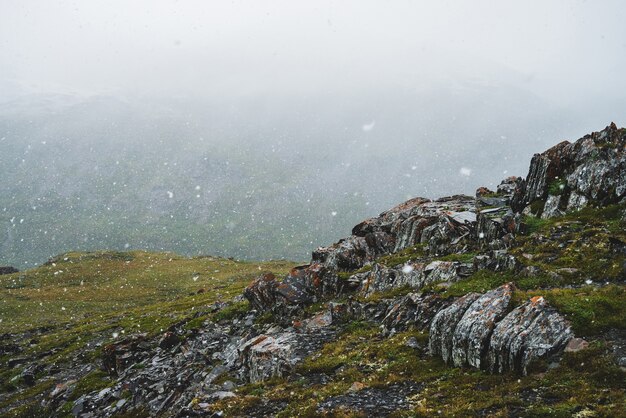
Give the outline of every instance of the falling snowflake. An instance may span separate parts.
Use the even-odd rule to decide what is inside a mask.
[[[362,129],[364,132],[368,132],[372,130],[375,126],[375,121],[372,121],[372,122],[365,124],[362,125]]]
[[[471,169],[466,167],[462,167],[461,169],[460,167],[459,173],[463,176],[469,177],[470,176],[472,171]]]
[[[406,274],[407,274],[411,273],[414,269],[415,268],[411,265],[407,264],[402,267],[402,272]]]

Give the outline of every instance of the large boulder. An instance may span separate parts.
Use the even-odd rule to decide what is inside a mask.
[[[455,301],[448,307],[439,311],[434,317],[430,325],[429,342],[429,350],[431,355],[436,356],[440,355],[446,363],[451,363],[452,355],[452,340],[456,326],[459,322],[467,310],[481,295],[477,293],[469,293]]]
[[[430,326],[429,345],[432,355],[441,355],[444,360],[457,366],[471,366],[481,368],[489,343],[489,339],[497,321],[505,316],[512,294],[513,288],[512,284],[507,284],[481,295],[471,293],[461,298],[448,307],[438,312]]]
[[[561,351],[573,336],[569,323],[541,297],[536,297],[509,312],[508,307],[513,289],[511,284],[507,284],[484,294],[470,293],[458,299],[437,313],[430,324],[429,343],[430,355],[439,356],[447,363],[457,366],[469,366],[485,369],[498,373],[510,371],[526,374],[528,366],[532,361]]]

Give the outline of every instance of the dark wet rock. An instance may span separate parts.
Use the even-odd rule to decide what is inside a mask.
[[[437,295],[424,295],[416,293],[410,293],[391,302],[388,307],[382,320],[383,330],[387,333],[405,330],[412,327],[421,330],[427,329],[430,325],[431,321],[438,311],[449,304],[449,302]]]
[[[418,394],[423,388],[423,384],[409,381],[399,383],[395,383],[383,388],[362,388],[359,390],[348,391],[345,395],[334,396],[327,399],[320,403],[317,410],[320,413],[332,414],[332,412],[340,410],[352,411],[369,416],[387,416],[397,411],[411,408],[409,397]]]
[[[272,311],[279,314],[288,322],[288,317],[299,311],[302,307],[314,302],[323,295],[334,295],[338,290],[338,279],[336,275],[320,264],[313,264],[294,268],[281,283],[270,273],[260,276],[245,289],[244,296],[254,308],[261,312]]]
[[[249,301],[253,308],[263,312],[272,309],[276,304],[276,295],[275,291],[278,286],[278,282],[273,274],[267,273],[260,276],[244,290],[244,297]]]
[[[441,356],[446,363],[451,363],[452,357],[452,346],[454,331],[457,325],[467,310],[480,296],[480,294],[474,293],[469,293],[453,302],[450,306],[439,311],[434,317],[430,325],[429,342],[429,351],[432,356]]]
[[[4,275],[11,274],[19,272],[19,270],[11,266],[0,266],[0,275]]]
[[[513,271],[517,269],[519,265],[519,263],[513,255],[509,254],[507,250],[496,250],[474,257],[474,269],[477,270],[489,269],[495,271]]]
[[[544,298],[538,296],[513,310],[497,324],[491,336],[488,354],[488,367],[491,371],[500,373],[511,370],[526,374],[528,365],[534,360],[554,353],[563,349],[573,336],[568,322],[552,308],[548,305]]]
[[[37,367],[36,365],[32,365],[28,367],[27,367],[22,371],[20,375],[26,385],[31,386],[35,385],[36,379]]]
[[[10,370],[11,369],[15,367],[26,363],[30,361],[30,359],[26,357],[14,357],[16,358],[12,358],[7,361],[7,366]]]
[[[175,332],[169,331],[165,333],[164,333],[159,342],[159,347],[165,350],[168,350],[172,348],[177,345],[180,341],[180,338]]]
[[[617,128],[613,123],[604,130],[587,135],[573,143],[565,141],[532,158],[528,174],[522,186],[517,189],[512,200],[512,207],[516,212],[520,212],[530,205],[532,213],[537,216],[546,217],[556,216],[566,211],[577,210],[592,202],[601,206],[619,202],[626,197],[626,155],[624,148],[626,141],[626,130]]]
[[[140,361],[144,356],[144,350],[148,347],[143,344],[146,340],[147,334],[137,334],[124,339],[119,342],[105,346],[103,349],[102,364],[104,370],[113,375],[121,373],[128,367]]]

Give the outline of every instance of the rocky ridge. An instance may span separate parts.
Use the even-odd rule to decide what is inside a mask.
[[[86,417],[141,413],[147,416],[218,416],[225,402],[242,398],[239,390],[283,378],[313,386],[332,382],[334,374],[343,373],[341,365],[305,376],[301,366],[311,359],[323,358],[323,348],[341,337],[349,328],[362,323],[377,327],[377,337],[384,341],[409,330],[418,330],[425,340],[411,339],[404,344],[421,356],[441,358],[448,366],[482,370],[486,373],[525,376],[538,361],[558,362],[563,350],[576,352],[588,346],[588,342],[575,336],[571,320],[541,295],[528,295],[518,289],[516,280],[508,280],[465,290],[462,286],[471,276],[496,274],[530,281],[542,279],[538,292],[577,274],[577,267],[561,267],[548,271],[534,259],[545,256],[547,264],[554,261],[553,249],[565,244],[558,240],[580,227],[575,223],[558,224],[549,237],[530,233],[534,223],[593,205],[601,208],[619,204],[622,211],[626,198],[626,131],[612,124],[603,131],[586,136],[573,143],[565,142],[533,157],[527,178],[511,177],[502,181],[495,192],[481,187],[474,197],[459,195],[433,200],[414,198],[354,227],[350,236],[330,246],[314,250],[310,264],[295,268],[281,280],[271,273],[263,273],[233,301],[209,307],[212,313],[224,313],[231,307],[247,303],[249,310],[218,320],[210,317],[190,333],[182,321],[156,337],[138,333],[102,347],[98,367],[111,377],[111,386],[73,397],[77,380],[97,369],[90,365],[55,386],[41,403],[48,409]],[[408,379],[379,388],[356,382],[344,393],[326,397],[314,407],[317,414],[331,414],[338,408],[384,415],[418,406],[425,383]],[[284,397],[257,400],[254,408],[245,409],[248,416],[274,416],[290,404]],[[626,243],[610,236],[604,250],[620,257],[626,253]],[[615,357],[626,366],[625,338],[613,335]],[[521,239],[546,250],[537,254],[527,254],[518,249]],[[626,278],[626,264],[615,267],[618,280]],[[35,379],[39,372],[25,367],[22,373]],[[462,289],[448,294],[445,289]]]

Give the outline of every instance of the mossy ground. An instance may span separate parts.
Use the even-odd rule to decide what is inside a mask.
[[[494,375],[482,371],[448,367],[439,358],[430,357],[426,351],[428,335],[417,331],[402,332],[389,337],[383,337],[376,325],[358,322],[350,325],[336,341],[326,344],[320,352],[306,359],[290,377],[260,384],[252,384],[241,387],[238,391],[239,397],[218,402],[213,409],[222,411],[228,416],[245,416],[271,404],[282,405],[278,416],[364,416],[356,410],[345,409],[332,411],[322,411],[317,408],[324,400],[348,393],[353,383],[358,382],[369,388],[384,388],[398,382],[420,382],[424,387],[410,399],[405,409],[397,411],[396,416],[491,416],[495,417],[518,416],[571,416],[580,411],[594,411],[595,416],[620,416],[626,408],[624,393],[626,386],[626,373],[619,369],[607,355],[605,347],[599,343],[584,351],[566,354],[558,367],[548,370],[544,368],[524,377],[510,374]],[[420,346],[416,349],[405,344],[413,337]],[[319,383],[321,375],[326,378],[326,383]]]
[[[43,393],[49,393],[56,381],[40,375],[35,387],[27,387],[19,376],[23,367],[7,368],[8,360],[15,357],[24,357],[41,364],[62,363],[78,353],[87,363],[100,355],[100,347],[126,335],[141,333],[155,335],[182,321],[188,331],[200,327],[205,319],[227,319],[248,309],[247,303],[236,303],[213,315],[207,307],[218,301],[229,301],[236,296],[262,271],[271,271],[277,275],[284,275],[297,264],[285,261],[246,262],[210,257],[187,258],[168,253],[152,253],[136,251],[127,253],[109,252],[65,254],[40,267],[11,275],[0,276],[0,333],[8,333],[10,339],[1,342],[19,345],[19,352],[0,355],[0,411],[8,405],[17,404],[22,405],[11,413],[15,416],[28,416],[41,408],[27,401]],[[80,393],[108,386],[110,381],[95,371],[82,377],[77,383],[73,393]]]

